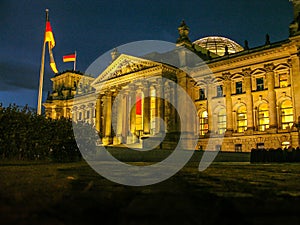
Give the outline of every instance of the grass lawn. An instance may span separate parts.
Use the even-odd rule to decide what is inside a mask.
[[[0,224],[21,224],[36,225],[47,224],[52,225],[75,224],[104,224],[141,225],[178,224],[182,225],[203,224],[216,224],[221,225],[238,224],[242,225],[279,224],[300,224],[300,164],[258,164],[221,162],[212,164],[205,172],[198,172],[196,163],[190,163],[177,174],[164,182],[146,187],[129,187],[110,182],[93,171],[85,162],[60,164],[55,163],[17,162],[1,162],[0,167]]]

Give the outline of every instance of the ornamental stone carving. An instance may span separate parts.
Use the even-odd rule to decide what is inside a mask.
[[[265,64],[264,67],[267,73],[268,72],[272,72],[274,70],[275,66],[273,63],[268,63],[270,64]]]
[[[245,68],[241,70],[243,71],[242,72],[245,77],[250,77],[251,75],[251,68]]]

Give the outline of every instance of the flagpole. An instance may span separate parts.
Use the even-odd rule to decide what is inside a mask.
[[[43,42],[42,55],[41,59],[40,76],[39,85],[38,102],[37,115],[41,115],[42,109],[42,99],[43,81],[44,75],[45,57],[45,50],[46,46],[45,37],[44,38]],[[48,21],[49,17],[49,11],[50,10],[46,9],[46,21]],[[45,31],[44,34],[45,35]]]
[[[74,68],[74,73],[76,70],[76,66],[77,54],[75,50],[75,55]]]

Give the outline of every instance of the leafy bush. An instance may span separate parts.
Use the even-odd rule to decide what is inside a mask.
[[[73,134],[72,125],[72,120],[63,118],[58,120],[47,119],[43,116],[38,115],[26,106],[21,109],[15,105],[11,105],[8,107],[0,107],[0,159],[36,160],[50,160],[63,162],[70,161],[75,161],[81,159],[81,155],[79,151]]]

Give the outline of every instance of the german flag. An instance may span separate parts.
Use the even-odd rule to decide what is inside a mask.
[[[74,54],[70,54],[63,56],[63,62],[72,62],[76,61],[76,53],[72,53]]]
[[[54,58],[52,50],[55,46],[55,41],[51,26],[49,19],[48,12],[47,10],[46,12],[46,23],[45,32],[44,43],[47,43],[48,41],[48,46],[50,62],[50,66],[54,73],[58,73],[58,72]]]
[[[55,47],[55,41],[51,26],[49,21],[46,21],[45,37],[45,42],[49,42],[49,46],[51,49]]]
[[[58,72],[55,61],[53,55],[52,48],[50,46],[50,42],[48,42],[49,48],[48,47],[49,51],[50,65],[51,68],[54,73],[58,73]]]

